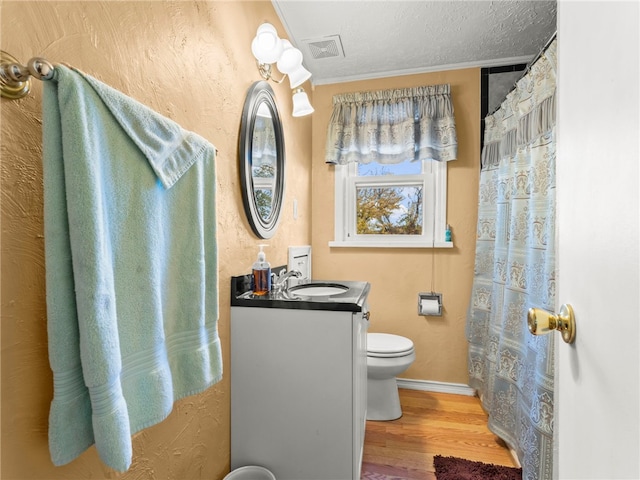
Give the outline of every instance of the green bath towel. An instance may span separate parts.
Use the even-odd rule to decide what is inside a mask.
[[[132,460],[131,435],[166,418],[176,399],[203,391],[222,378],[221,348],[217,330],[218,304],[215,199],[215,149],[210,143],[125,95],[80,72],[59,65],[52,80],[44,83],[43,110],[46,287],[50,363],[54,376],[54,392],[49,421],[49,446],[54,465],[69,463],[94,443],[102,460],[114,470],[126,471]]]

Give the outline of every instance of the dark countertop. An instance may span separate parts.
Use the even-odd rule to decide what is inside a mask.
[[[268,295],[260,296],[253,295],[251,291],[251,275],[231,277],[231,306],[315,310],[344,311],[360,312],[365,310],[366,299],[370,290],[370,284],[364,281],[322,280],[302,280],[298,285],[309,283],[327,285],[343,285],[349,288],[345,293],[329,296],[292,296],[285,291],[277,293],[272,291]]]

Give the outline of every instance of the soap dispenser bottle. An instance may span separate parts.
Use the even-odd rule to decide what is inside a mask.
[[[268,294],[271,289],[271,270],[269,262],[266,261],[266,256],[263,250],[264,244],[259,244],[260,249],[257,258],[252,267],[252,291],[254,295],[262,296]]]

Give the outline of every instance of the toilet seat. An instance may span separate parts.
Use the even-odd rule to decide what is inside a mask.
[[[398,335],[381,333],[367,333],[367,356],[380,358],[391,357],[399,357],[409,355],[414,352],[414,344],[410,339]]]

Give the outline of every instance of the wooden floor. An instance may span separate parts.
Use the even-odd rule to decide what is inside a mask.
[[[478,397],[399,389],[403,415],[400,419],[384,422],[367,420],[362,471],[362,479],[372,480],[395,479],[435,480],[433,461],[434,455],[451,456],[498,465],[517,466],[504,443],[487,429],[487,416],[481,406]]]

